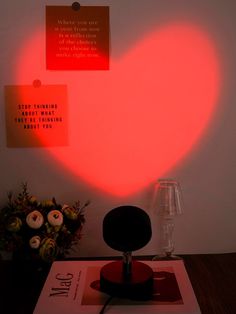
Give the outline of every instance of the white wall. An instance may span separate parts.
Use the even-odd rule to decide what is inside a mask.
[[[178,179],[182,185],[185,207],[184,215],[176,220],[175,240],[177,253],[194,253],[227,252],[236,250],[236,230],[235,226],[236,216],[236,146],[235,142],[236,130],[236,96],[235,92],[236,72],[236,40],[235,36],[236,22],[236,2],[232,0],[163,0],[159,1],[151,0],[87,1],[83,0],[81,4],[110,5],[111,43],[111,57],[117,57],[138,38],[155,25],[174,20],[187,20],[205,28],[215,40],[217,45],[222,68],[222,87],[216,111],[203,137],[188,155],[164,176]],[[71,202],[79,198],[83,201],[90,199],[92,203],[86,215],[87,222],[84,231],[83,239],[76,255],[83,256],[92,256],[118,254],[106,246],[103,242],[101,230],[102,221],[105,213],[117,205],[132,204],[142,207],[149,212],[149,205],[153,188],[153,183],[146,187],[138,193],[122,198],[111,196],[90,185],[74,176],[51,156],[45,148],[6,148],[6,139],[3,85],[30,84],[36,78],[44,77],[45,82],[51,84],[66,83],[62,73],[57,73],[51,76],[42,67],[39,73],[32,68],[32,72],[24,76],[25,82],[18,82],[15,73],[19,53],[23,44],[36,28],[44,25],[45,5],[70,5],[72,2],[59,0],[37,1],[26,0],[18,1],[1,1],[0,8],[0,32],[1,36],[0,65],[0,97],[1,101],[0,112],[0,154],[1,158],[0,169],[1,176],[0,183],[0,205],[5,204],[7,191],[12,190],[17,192],[21,183],[27,181],[31,192],[41,198],[48,198],[53,195],[61,202]],[[153,222],[153,237],[151,241],[140,253],[153,254],[158,250],[158,238],[156,230],[156,217],[151,215]],[[70,80],[70,73],[65,76]],[[75,79],[77,74],[71,74]],[[38,58],[45,58],[40,54]],[[37,55],[37,51],[31,52]]]

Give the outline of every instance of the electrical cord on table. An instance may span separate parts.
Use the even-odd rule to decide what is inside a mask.
[[[100,314],[104,314],[106,308],[112,300],[114,297],[115,296],[109,296],[105,303],[104,304],[100,312],[98,313]]]

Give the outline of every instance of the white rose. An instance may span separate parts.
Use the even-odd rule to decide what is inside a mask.
[[[43,216],[39,211],[35,210],[34,211],[29,213],[26,218],[26,222],[30,228],[35,229],[39,229],[43,224],[44,220]]]
[[[34,236],[29,240],[29,244],[31,248],[35,249],[39,248],[41,241],[40,237],[38,236]]]
[[[49,212],[47,216],[48,221],[51,226],[61,226],[63,223],[63,217],[62,213],[58,210],[53,210]]]

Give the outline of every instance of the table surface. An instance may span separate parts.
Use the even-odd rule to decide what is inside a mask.
[[[182,255],[185,265],[187,271],[200,307],[202,314],[236,314],[236,253],[228,253],[226,254],[208,254]],[[5,314],[32,314],[41,290],[48,273],[49,269],[40,270],[35,268],[33,264],[28,262],[24,262],[0,261],[0,274],[1,278],[0,291],[0,313]],[[140,259],[151,259],[151,257],[143,257]],[[88,258],[88,260],[93,260],[96,258]]]

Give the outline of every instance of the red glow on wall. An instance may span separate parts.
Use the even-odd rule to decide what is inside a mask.
[[[121,56],[117,59],[110,58],[110,71],[104,72],[83,71],[77,72],[45,71],[44,44],[44,34],[40,32],[32,37],[24,46],[20,55],[17,76],[17,82],[31,82],[36,78],[40,78],[43,84],[68,84],[69,128],[69,147],[47,148],[48,153],[73,174],[94,186],[111,194],[122,196],[136,192],[161,176],[179,162],[203,136],[217,103],[220,90],[220,70],[219,57],[213,43],[202,29],[190,24],[176,23],[160,27],[140,39]]]

